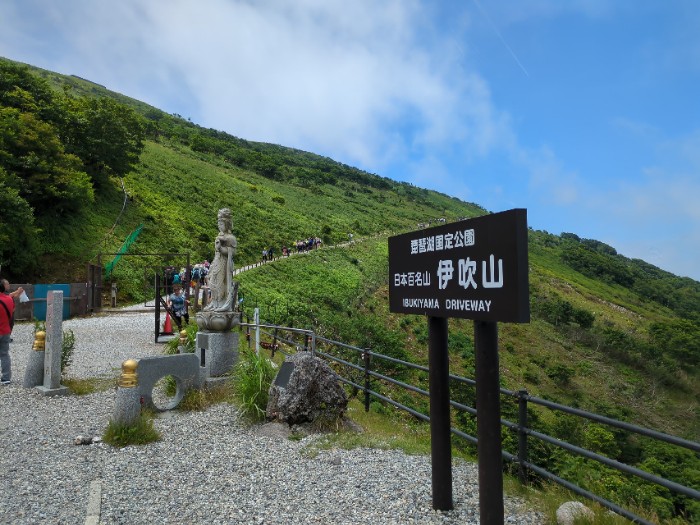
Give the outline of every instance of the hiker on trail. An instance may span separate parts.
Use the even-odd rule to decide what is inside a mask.
[[[215,257],[210,267],[207,279],[211,294],[211,299],[203,311],[232,311],[234,306],[234,290],[233,279],[234,257],[237,246],[237,239],[232,233],[232,218],[230,209],[224,208],[218,212],[218,224],[219,232],[215,241]]]
[[[185,299],[184,293],[180,284],[173,284],[173,293],[168,296],[167,306],[172,313],[173,318],[178,327],[178,330],[182,330],[182,321],[184,317],[186,326],[189,322],[189,318],[188,309],[189,301]]]
[[[0,279],[0,384],[5,385],[11,383],[11,361],[9,351],[10,347],[11,335],[14,323],[15,298],[20,296],[24,291],[22,287],[10,293],[10,283],[5,279]]]

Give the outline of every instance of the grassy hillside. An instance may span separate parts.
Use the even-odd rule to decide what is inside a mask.
[[[193,263],[213,257],[217,209],[227,206],[234,211],[234,230],[239,242],[237,265],[258,261],[262,250],[271,246],[278,249],[304,237],[319,236],[329,245],[346,241],[349,234],[374,240],[355,245],[340,258],[305,275],[284,275],[258,286],[246,285],[261,301],[297,297],[301,306],[319,303],[318,309],[359,315],[368,303],[378,303],[372,314],[378,323],[405,333],[405,342],[411,353],[420,354],[423,339],[409,332],[420,332],[419,321],[400,321],[386,313],[386,235],[416,229],[417,225],[443,216],[447,222],[488,213],[478,205],[367,173],[324,157],[276,145],[255,143],[203,128],[82,79],[31,68],[55,90],[76,97],[109,97],[132,108],[142,118],[146,136],[138,164],[122,178],[113,177],[95,191],[95,201],[77,212],[41,224],[42,266],[26,279],[49,282],[84,279],[85,264],[99,255],[117,251],[126,237],[142,223],[143,229],[130,253],[189,253]],[[612,247],[571,234],[556,235],[530,230],[529,254],[532,324],[504,326],[500,331],[507,358],[503,375],[508,385],[572,401],[590,391],[597,403],[667,430],[678,430],[691,436],[700,433],[698,407],[698,369],[700,354],[690,337],[683,352],[656,348],[663,336],[679,336],[662,328],[670,326],[690,336],[700,335],[700,282],[674,276],[639,260],[630,260],[618,255]],[[185,264],[182,258],[170,261],[156,257],[125,257],[115,266],[114,277],[124,298],[141,298],[148,271],[168,263]],[[333,267],[347,277],[335,287],[324,286],[318,276]],[[359,271],[361,286],[346,281]],[[546,371],[559,361],[569,368]],[[5,268],[5,272],[21,274],[21,269]],[[365,275],[365,264],[371,264],[371,275]],[[599,374],[597,369],[611,369],[610,374]],[[276,271],[277,265],[259,272]],[[644,392],[654,392],[653,401]]]
[[[231,207],[238,244],[237,266],[255,262],[266,247],[279,248],[310,236],[321,237],[328,249],[270,264],[240,275],[245,307],[260,305],[267,320],[315,329],[321,334],[408,360],[427,363],[427,326],[424,318],[388,313],[387,235],[417,229],[417,224],[443,217],[449,222],[488,213],[480,206],[355,169],[320,156],[276,145],[255,143],[200,127],[85,80],[33,69],[57,91],[75,97],[106,97],[130,107],[139,117],[145,138],[139,160],[123,177],[110,176],[94,186],[94,201],[71,212],[48,216],[39,222],[39,266],[30,272],[6,262],[7,252],[0,253],[3,271],[16,281],[59,282],[84,280],[86,263],[118,250],[125,238],[141,224],[144,229],[129,252],[146,254],[189,253],[193,263],[212,258],[218,208]],[[500,325],[501,375],[504,386],[664,431],[695,440],[700,436],[700,283],[618,255],[613,247],[569,233],[559,235],[529,231],[531,323]],[[125,257],[116,265],[112,279],[117,282],[122,300],[144,298],[154,269],[169,264],[184,266],[184,258]],[[474,363],[472,323],[450,319],[450,364],[451,372],[473,377]],[[542,415],[542,428],[582,445],[590,445],[592,428],[571,426],[566,419]],[[613,456],[644,462],[645,445],[607,435]],[[12,155],[0,156],[0,169],[13,170]],[[342,248],[329,247],[346,241],[351,232],[357,242]]]

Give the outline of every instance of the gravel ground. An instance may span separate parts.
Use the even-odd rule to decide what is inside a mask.
[[[432,510],[430,458],[374,449],[334,450],[308,453],[317,436],[309,436],[295,442],[270,424],[248,427],[240,419],[234,406],[222,403],[202,412],[164,412],[155,421],[163,440],[146,446],[117,449],[102,443],[80,446],[73,444],[76,436],[101,436],[114,408],[115,389],[86,396],[47,397],[21,386],[33,339],[33,325],[26,323],[16,325],[11,346],[13,383],[0,389],[0,524],[220,524],[233,523],[258,524],[479,524],[477,465],[456,460],[453,467],[454,511],[440,512]],[[76,344],[69,376],[78,378],[99,377],[117,378],[123,360],[161,354],[164,346],[153,342],[154,314],[133,312],[65,321],[63,327],[76,333]],[[546,523],[541,514],[527,510],[520,500],[505,498],[505,522],[528,525]]]

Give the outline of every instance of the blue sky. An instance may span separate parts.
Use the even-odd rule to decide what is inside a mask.
[[[555,233],[568,232],[609,243],[625,256],[643,259],[678,275],[700,279],[700,2],[693,0],[464,0],[458,1],[380,0],[196,0],[4,0],[0,5],[0,55],[62,73],[78,75],[207,127],[219,129],[246,139],[276,143],[317,153],[380,175],[440,191],[497,211],[527,207],[530,227]]]

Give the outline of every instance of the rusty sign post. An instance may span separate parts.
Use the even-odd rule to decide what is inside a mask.
[[[527,214],[525,209],[516,209],[396,236],[389,239],[390,312],[427,315],[429,331],[429,373],[433,509],[452,510],[452,491],[450,410],[447,317],[473,319],[475,334],[480,520],[481,525],[503,524],[503,502],[497,322],[530,322],[527,247]]]

